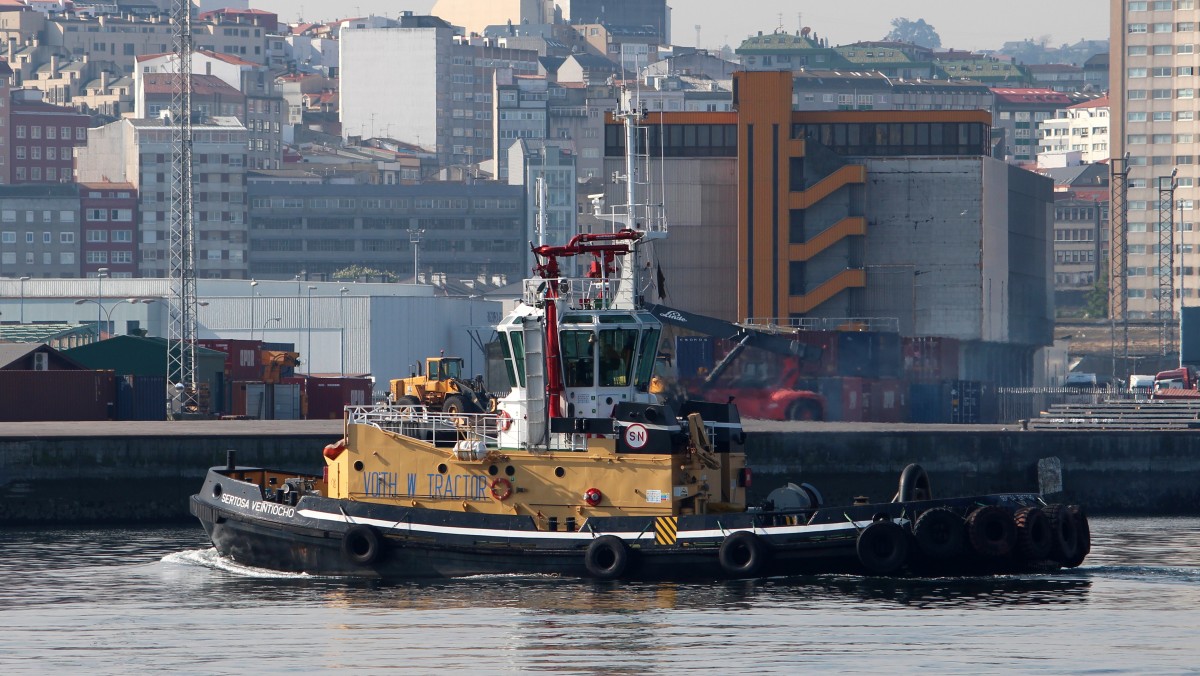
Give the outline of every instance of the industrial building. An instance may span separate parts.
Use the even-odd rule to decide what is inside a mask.
[[[667,205],[671,237],[657,246],[668,305],[733,320],[796,325],[842,325],[850,318],[886,318],[905,337],[937,336],[956,339],[964,345],[962,377],[1004,384],[1028,384],[1033,378],[1032,354],[1052,342],[1053,295],[1050,229],[1052,181],[988,157],[990,114],[986,111],[794,111],[791,72],[749,72],[735,75],[735,113],[650,113],[644,123],[652,160],[645,171],[662,189],[656,198]],[[612,120],[606,130],[606,170],[623,171],[624,133]],[[609,186],[608,201],[619,203],[621,186]]]
[[[200,279],[198,283],[198,339],[246,339],[293,346],[301,358],[298,374],[372,374],[378,391],[385,390],[388,379],[408,376],[415,364],[444,350],[446,355],[463,356],[468,375],[482,374],[486,371],[481,342],[489,342],[493,325],[501,319],[501,303],[482,299],[435,297],[432,285]],[[54,335],[70,335],[66,348],[94,342],[97,327],[102,337],[131,334],[157,337],[166,335],[169,289],[168,279],[99,279],[0,279],[0,337],[13,341],[26,334],[30,340],[54,343]]]

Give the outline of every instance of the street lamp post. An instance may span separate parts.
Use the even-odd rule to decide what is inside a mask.
[[[339,289],[340,298],[339,301],[339,322],[340,334],[339,338],[340,364],[340,376],[345,377],[345,325],[344,300],[349,290],[346,286]]]
[[[250,340],[254,340],[254,330],[256,325],[255,320],[255,297],[256,293],[255,288],[258,284],[258,282],[252,278],[250,282],[251,302],[250,324],[251,330]]]
[[[108,324],[112,324],[112,312],[119,305],[128,303],[132,305],[140,303],[147,304],[153,303],[155,299],[147,299],[129,298],[120,300],[108,307],[105,307],[102,302],[92,299],[78,299],[74,301],[74,305],[83,305],[88,303],[92,303],[98,305],[98,317],[100,317],[103,312],[103,319]],[[98,324],[101,320],[98,318]]]
[[[261,340],[265,341],[265,335],[266,327],[272,322],[281,322],[281,317],[273,317],[265,320],[262,326]],[[253,341],[253,333],[251,338]]]
[[[101,323],[101,310],[103,310],[102,299],[102,281],[107,275],[109,269],[105,267],[101,267],[97,271],[98,286],[97,295],[97,301],[98,308],[96,330],[96,340],[98,343],[101,339],[100,321]]]
[[[413,228],[408,230],[410,241],[413,247],[414,263],[414,276],[413,283],[418,284],[418,256],[420,240],[425,231],[424,229],[417,229]]]
[[[25,289],[25,282],[31,279],[29,276],[22,276],[20,279],[20,324],[24,324],[24,311]]]
[[[312,307],[312,292],[318,288],[314,285],[307,285],[308,296],[306,325],[307,323],[307,339],[306,358],[308,366],[307,373],[311,375],[312,371],[313,362],[312,345],[311,341],[312,337],[312,317],[311,313]]]

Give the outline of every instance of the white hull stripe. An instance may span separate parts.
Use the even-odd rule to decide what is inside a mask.
[[[574,532],[509,530],[434,525],[360,517],[351,517],[303,508],[297,514],[308,518],[361,525],[369,525],[386,530],[497,538],[550,540],[554,539],[589,540],[599,535],[612,535],[625,540],[655,540],[655,532],[652,527],[643,532],[590,532],[586,530]],[[871,521],[859,521],[806,526],[802,525],[759,528],[735,528],[724,530],[716,529],[678,532],[677,539],[723,538],[731,532],[746,531],[761,535],[791,535],[811,533],[828,533],[865,528]]]

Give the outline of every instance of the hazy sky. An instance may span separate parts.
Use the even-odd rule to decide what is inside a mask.
[[[781,25],[787,30],[796,31],[803,13],[803,23],[834,44],[881,38],[889,31],[892,17],[923,18],[937,29],[945,48],[974,49],[997,49],[1005,41],[1048,36],[1051,45],[1108,37],[1108,3],[1100,0],[1007,0],[998,4],[963,0],[843,0],[839,2],[799,0],[668,0],[673,8],[672,21],[674,43],[685,45],[695,44],[695,25],[701,25],[701,47],[713,48],[727,43],[735,46],[744,38],[759,31],[770,31]],[[294,22],[301,14],[306,21],[369,14],[395,16],[402,10],[429,12],[434,0],[250,0],[250,6],[279,13],[281,20]],[[566,11],[566,0],[559,1]]]

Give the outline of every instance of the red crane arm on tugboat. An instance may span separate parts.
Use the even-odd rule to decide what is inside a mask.
[[[547,259],[547,263],[536,265],[535,272],[544,279],[553,279],[560,277],[560,270],[558,266],[558,258],[570,257],[589,254],[602,257],[605,269],[609,268],[615,256],[630,253],[630,243],[640,238],[641,234],[633,230],[625,229],[612,233],[582,233],[575,236],[565,245],[545,245],[531,248],[534,254]],[[550,297],[557,297],[556,290],[550,289]],[[621,243],[602,243],[600,242],[623,242]]]
[[[615,256],[630,253],[630,243],[640,239],[641,234],[631,229],[623,229],[613,233],[577,234],[564,246],[545,245],[531,248],[534,254],[547,259],[546,264],[538,264],[534,270],[544,279],[557,279],[560,275],[558,258],[589,254],[600,256],[603,266],[589,271],[589,277],[600,277],[609,272]],[[553,301],[560,297],[557,285],[552,283],[548,285],[545,313],[546,325],[546,391],[549,418],[561,418],[562,412],[559,398],[563,390],[558,333],[557,305]]]

